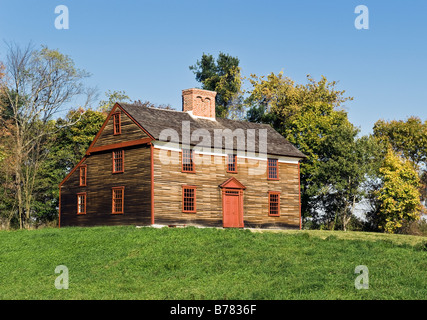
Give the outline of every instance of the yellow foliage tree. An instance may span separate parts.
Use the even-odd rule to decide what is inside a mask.
[[[412,221],[420,219],[421,208],[419,186],[420,188],[420,180],[412,162],[401,157],[393,152],[390,147],[387,153],[382,166],[380,169],[380,174],[383,181],[382,187],[377,192],[377,198],[380,204],[378,215],[379,215],[379,227],[388,233],[395,233],[401,227],[404,221]]]

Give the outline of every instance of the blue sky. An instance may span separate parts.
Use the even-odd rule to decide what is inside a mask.
[[[131,98],[172,105],[176,109],[181,109],[181,89],[199,86],[188,66],[194,64],[204,52],[217,56],[220,51],[239,57],[243,76],[282,72],[299,83],[306,83],[306,75],[310,74],[318,81],[322,74],[330,80],[339,81],[338,88],[355,99],[345,104],[350,121],[360,128],[363,134],[371,133],[373,124],[379,119],[406,119],[411,114],[427,120],[427,0],[363,1],[342,0],[270,1],[229,0],[225,1],[145,1],[127,0],[123,1],[77,0],[0,0],[0,58],[5,52],[4,41],[14,41],[23,45],[31,41],[36,45],[44,44],[53,49],[57,49],[73,58],[77,66],[91,73],[89,84],[99,88],[101,99],[106,90],[124,90]],[[369,10],[369,30],[357,30],[353,24],[357,16],[353,11],[357,5],[366,5]],[[69,10],[69,30],[57,30],[53,24],[57,15],[54,11],[57,5],[66,5]]]

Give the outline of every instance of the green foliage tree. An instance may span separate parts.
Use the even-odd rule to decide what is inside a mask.
[[[377,121],[373,127],[374,135],[380,140],[390,144],[391,148],[396,152],[402,154],[405,158],[409,159],[417,166],[427,163],[427,121],[423,122],[417,117],[409,117],[406,121],[400,120],[399,121],[393,120],[388,122],[383,120]]]
[[[46,223],[57,220],[58,209],[59,191],[58,185],[71,169],[76,166],[83,157],[90,144],[106,119],[107,113],[88,109],[77,108],[79,109],[70,110],[64,118],[60,118],[51,123],[55,128],[55,133],[50,138],[46,146],[48,153],[40,165],[40,170],[37,179],[37,184],[34,191],[34,217],[37,223]],[[74,125],[67,125],[72,122]]]
[[[97,111],[90,109],[85,110],[80,108],[69,111],[65,118],[60,118],[56,121],[57,133],[51,147],[52,153],[57,160],[56,167],[61,168],[62,172],[58,175],[63,178],[83,157],[86,151],[103,124],[108,114],[105,112]],[[75,123],[70,126],[66,125],[68,123]]]
[[[196,80],[202,84],[202,89],[215,91],[217,92],[216,101],[216,116],[224,118],[239,118],[243,110],[242,95],[242,85],[243,79],[241,75],[241,71],[239,65],[239,59],[220,52],[216,60],[212,55],[203,53],[201,59],[197,61],[195,65],[190,66],[189,68],[195,74]]]
[[[285,127],[281,126],[280,123],[290,122],[289,117],[299,114],[303,106],[322,103],[329,106],[334,110],[340,111],[340,106],[345,102],[353,99],[350,97],[344,97],[345,90],[340,91],[335,89],[336,81],[328,82],[326,78],[322,76],[321,80],[317,82],[307,74],[307,85],[297,84],[291,79],[283,75],[283,71],[277,74],[271,73],[266,77],[264,76],[258,77],[252,73],[249,80],[252,86],[252,90],[250,90],[250,95],[245,102],[249,107],[247,117],[249,121],[269,123],[279,130],[283,130]]]
[[[131,100],[129,96],[127,95],[125,91],[119,91],[113,90],[115,91],[108,90],[105,94],[107,100],[102,100],[99,102],[98,111],[105,112],[110,112],[112,108],[116,102],[130,102]]]
[[[354,214],[355,205],[363,198],[363,191],[362,186],[366,179],[368,167],[372,157],[368,156],[369,152],[372,148],[372,142],[366,138],[357,138],[359,130],[350,123],[345,112],[339,105],[352,98],[343,96],[345,91],[335,90],[336,82],[328,82],[324,76],[318,83],[308,76],[308,84],[304,85],[297,84],[289,78],[283,76],[283,73],[275,74],[271,73],[266,77],[251,76],[252,89],[246,103],[250,106],[247,115],[249,121],[268,123],[304,153],[308,156],[301,164],[302,212],[304,217],[311,217],[318,221],[329,224],[334,228],[338,221],[341,227],[345,230],[350,219]]]
[[[367,199],[370,183],[369,179],[373,176],[375,168],[378,162],[377,152],[378,146],[375,141],[369,136],[356,137],[359,132],[350,122],[343,122],[341,125],[333,127],[330,134],[327,135],[321,145],[320,158],[315,180],[317,184],[313,190],[314,191],[318,190],[316,198],[321,202],[325,215],[331,223],[331,229],[339,227],[346,231],[351,220],[356,220],[356,206]]]
[[[394,233],[402,226],[403,222],[415,221],[419,219],[421,209],[419,188],[420,180],[413,164],[410,160],[405,159],[396,154],[390,149],[389,149],[384,160],[383,164],[379,170],[383,183],[380,189],[377,193],[377,198],[379,202],[379,209],[378,213],[379,221],[379,227],[388,233]]]
[[[375,137],[385,145],[390,146],[394,152],[401,154],[404,158],[409,159],[416,169],[419,175],[421,181],[420,188],[421,199],[425,201],[427,198],[427,121],[422,122],[420,118],[412,116],[405,121],[401,120],[396,120],[388,121],[380,120],[375,123],[373,130]]]

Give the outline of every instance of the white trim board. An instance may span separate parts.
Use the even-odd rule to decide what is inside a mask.
[[[260,160],[267,161],[268,158],[278,159],[278,162],[282,163],[297,164],[302,158],[273,155],[263,154],[251,152],[241,151],[236,152],[238,158],[242,158],[256,160]],[[209,147],[199,147],[201,146],[192,148],[195,154],[210,155],[216,156],[220,156],[224,157],[231,153],[227,152],[227,150],[221,148],[221,150]],[[157,140],[152,142],[154,148],[163,150],[167,150],[179,152],[182,152],[182,144],[173,142],[157,141]]]

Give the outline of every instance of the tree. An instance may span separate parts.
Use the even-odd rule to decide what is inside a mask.
[[[16,208],[20,228],[29,227],[31,223],[31,215],[34,210],[35,189],[37,185],[37,179],[41,169],[41,164],[49,153],[46,147],[56,128],[53,121],[54,115],[62,110],[66,104],[79,97],[85,97],[84,106],[89,103],[94,94],[94,90],[90,89],[84,85],[83,80],[90,75],[86,72],[76,68],[72,59],[56,50],[52,50],[43,46],[39,49],[33,49],[31,45],[23,48],[15,44],[9,44],[5,62],[5,69],[6,73],[0,83],[0,90],[3,95],[4,105],[1,120],[3,126],[6,127],[10,142],[8,149],[13,160],[12,166],[12,192],[15,196],[13,208]]]
[[[8,228],[10,226],[10,222],[13,216],[14,208],[13,195],[11,191],[13,184],[12,173],[10,164],[13,163],[13,159],[10,153],[10,136],[8,132],[10,128],[10,121],[3,120],[6,114],[6,98],[5,93],[0,86],[0,124],[1,122],[0,131],[0,224]],[[5,75],[5,68],[2,62],[0,62],[0,82]]]
[[[2,62],[0,60],[0,79],[1,79],[3,78],[5,74],[4,72],[5,68]]]
[[[348,222],[354,213],[356,203],[363,199],[363,186],[370,161],[372,157],[368,156],[371,145],[367,138],[357,139],[359,131],[348,121],[347,114],[340,106],[351,97],[344,97],[345,91],[340,91],[335,89],[336,82],[330,82],[324,77],[317,82],[307,75],[308,83],[305,85],[296,84],[291,78],[284,77],[283,73],[275,74],[271,73],[266,77],[251,76],[252,89],[246,101],[249,107],[247,117],[249,121],[268,123],[305,154],[307,158],[301,164],[302,212],[304,218],[312,217],[316,221],[320,221],[327,224],[332,223],[333,229],[339,221],[343,229],[347,229]]]
[[[366,198],[369,190],[366,186],[368,180],[372,173],[371,172],[377,160],[375,153],[377,149],[374,141],[369,136],[357,137],[359,130],[349,122],[345,122],[340,125],[333,127],[331,133],[326,136],[322,146],[321,157],[316,175],[316,181],[318,184],[314,190],[318,190],[316,198],[321,202],[324,213],[322,216],[323,220],[332,222],[331,229],[339,227],[346,231],[350,222],[355,216],[356,206]]]
[[[58,185],[62,180],[78,163],[83,157],[87,149],[100,129],[106,118],[107,113],[96,111],[89,109],[85,110],[78,108],[69,111],[65,117],[58,119],[51,124],[55,126],[55,133],[51,135],[46,147],[48,153],[41,162],[36,185],[34,188],[33,212],[34,224],[45,223],[56,220],[58,216],[59,194],[59,190]],[[69,123],[73,123],[73,125],[65,125]]]
[[[400,121],[393,120],[388,122],[383,120],[377,121],[373,127],[374,135],[382,141],[389,143],[394,152],[401,153],[405,158],[409,159],[417,166],[427,163],[427,121],[423,122],[417,117],[409,117],[406,121],[398,120]]]
[[[421,199],[426,200],[427,196],[427,121],[423,122],[417,117],[411,116],[406,121],[400,120],[399,121],[393,120],[388,122],[383,120],[380,120],[376,122],[373,129],[374,133],[378,140],[391,147],[394,152],[401,154],[404,158],[409,159],[416,169],[421,180],[420,189]]]
[[[107,100],[101,100],[99,103],[98,111],[105,112],[110,112],[112,108],[116,102],[130,102],[130,98],[126,93],[125,91],[112,91],[108,90],[105,94]]]
[[[196,64],[188,68],[196,75],[196,80],[202,84],[202,89],[209,90],[217,92],[216,101],[216,116],[224,118],[240,118],[243,110],[242,95],[242,83],[243,79],[241,75],[241,71],[239,65],[239,59],[220,52],[216,61],[212,55],[203,53],[201,60],[197,60]]]
[[[70,110],[64,119],[60,117],[56,122],[57,134],[55,135],[54,140],[50,148],[51,152],[55,161],[55,168],[62,170],[58,175],[60,180],[57,182],[59,183],[71,169],[75,167],[85,154],[89,146],[102,126],[108,114],[107,112],[96,111],[91,109],[84,110],[83,108],[79,108]],[[74,123],[70,126],[66,126],[67,123]]]
[[[340,106],[345,102],[353,99],[350,97],[344,97],[345,90],[340,91],[335,89],[336,81],[329,82],[323,75],[321,80],[317,82],[307,74],[307,85],[297,84],[291,79],[283,75],[283,71],[277,74],[271,73],[267,77],[263,76],[259,77],[254,74],[251,74],[250,82],[252,86],[249,97],[244,101],[249,107],[247,115],[249,121],[269,123],[274,127],[281,129],[281,123],[290,122],[289,117],[299,114],[301,110],[304,106],[322,103],[326,106],[332,106],[332,110],[341,111]]]
[[[149,102],[151,101],[146,101],[142,102],[141,100],[137,100],[133,102],[133,104],[142,107],[147,107],[161,109],[170,110],[174,110],[170,104],[156,104]]]
[[[419,188],[420,180],[412,162],[397,155],[389,148],[380,171],[383,183],[381,188],[377,193],[377,197],[380,204],[378,213],[380,228],[386,232],[391,233],[395,233],[402,225],[404,221],[408,222],[418,220],[420,216],[421,209]]]

